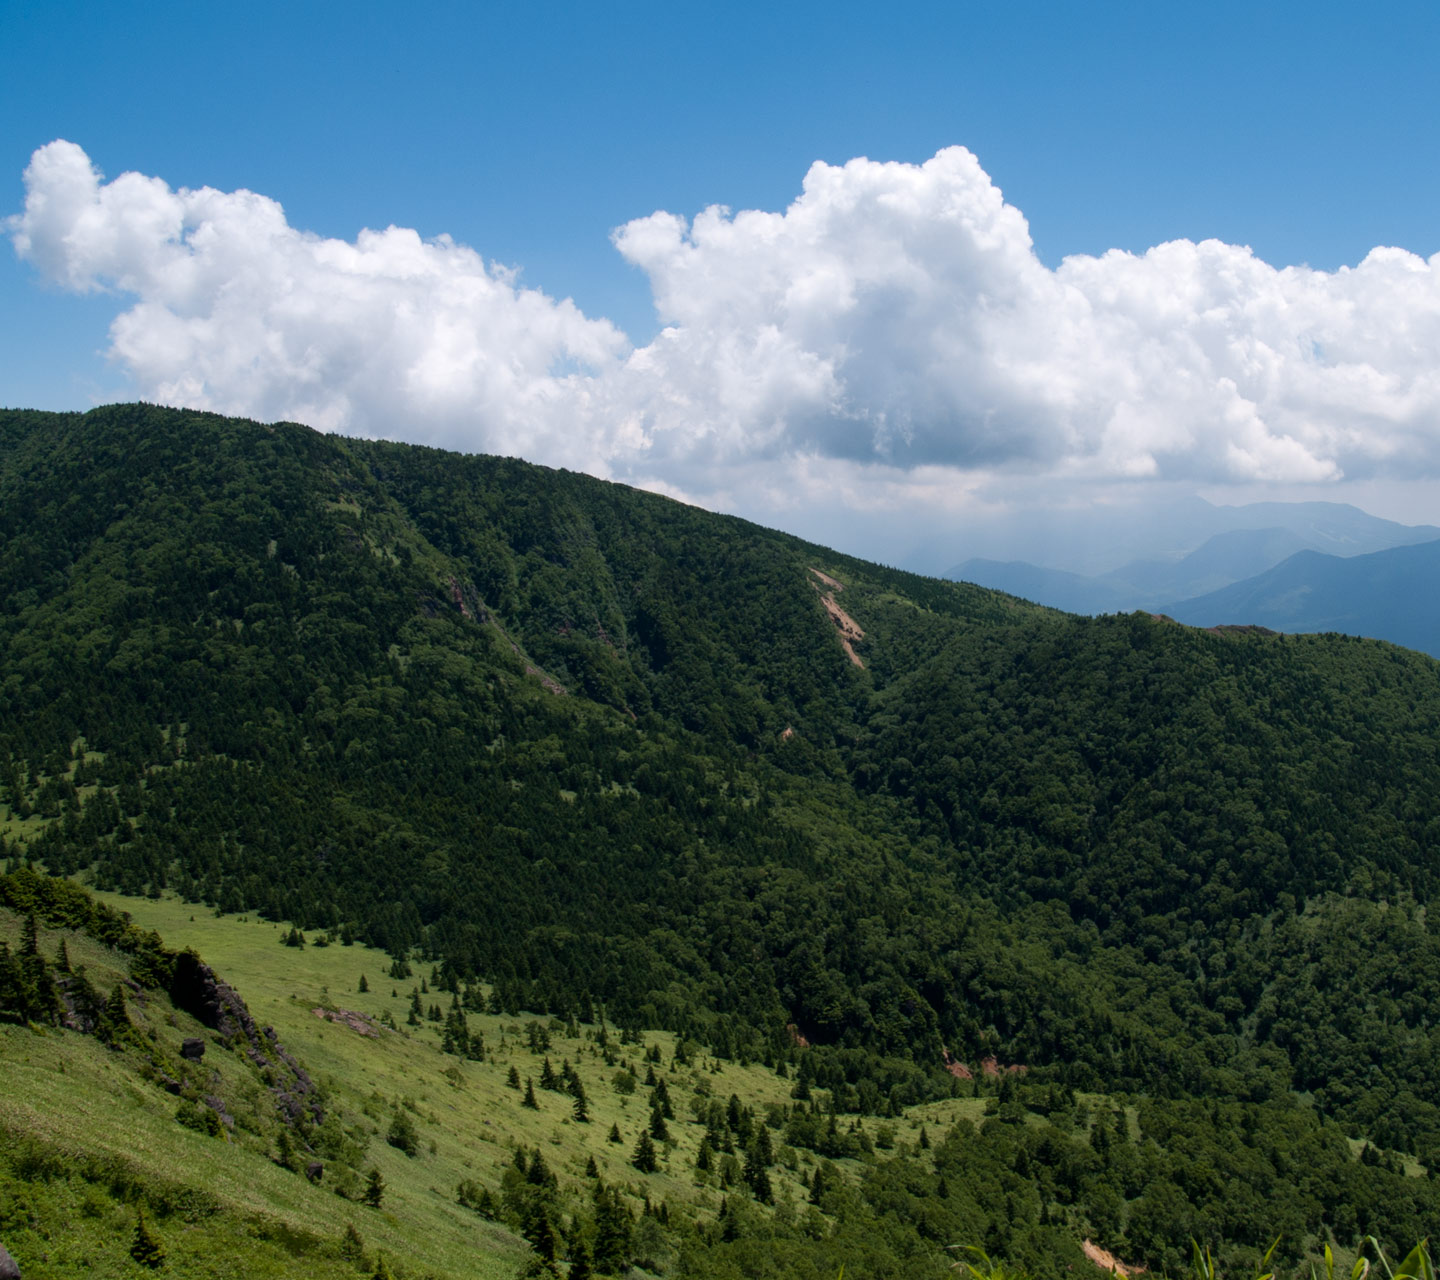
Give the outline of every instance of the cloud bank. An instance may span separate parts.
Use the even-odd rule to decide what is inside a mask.
[[[691,220],[659,211],[614,231],[615,248],[648,277],[663,330],[639,349],[610,323],[519,284],[514,274],[445,237],[427,241],[409,229],[364,230],[350,243],[292,228],[277,202],[249,191],[173,190],[160,179],[128,173],[106,183],[79,146],[59,140],[37,150],[25,174],[25,210],[5,223],[18,254],[60,287],[119,295],[109,351],[147,399],[533,458],[702,496],[743,489],[763,473],[776,491],[828,477],[897,502],[913,480],[929,501],[970,491],[974,476],[1024,475],[1078,483],[1137,480],[1293,484],[1440,473],[1440,261],[1385,247],[1335,273],[1269,266],[1246,249],[1212,240],[1068,258],[1051,270],[1036,256],[1026,222],[965,148],[947,148],[922,165],[857,161],[812,165],[799,196],[784,212],[709,208]]]

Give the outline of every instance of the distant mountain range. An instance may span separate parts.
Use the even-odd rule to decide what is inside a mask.
[[[1303,550],[1263,573],[1160,610],[1181,622],[1205,627],[1231,623],[1252,623],[1287,632],[1337,632],[1383,639],[1440,657],[1440,544],[1439,540],[1347,558]]]
[[[1202,625],[1254,623],[1288,631],[1339,631],[1384,639],[1440,655],[1440,616],[1427,606],[1440,584],[1440,554],[1398,554],[1429,544],[1440,547],[1440,527],[1401,525],[1340,503],[1264,503],[1241,507],[1211,507],[1212,524],[1236,525],[1213,532],[1185,555],[1133,560],[1109,572],[1086,575],[1052,565],[973,558],[956,565],[944,576],[1009,592],[1023,598],[1076,613],[1099,614],[1144,609]],[[1186,508],[1185,523],[1198,535],[1195,509]]]

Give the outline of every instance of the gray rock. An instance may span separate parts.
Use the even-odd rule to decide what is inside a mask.
[[[206,1047],[204,1040],[200,1038],[187,1038],[182,1042],[181,1051],[181,1056],[188,1060],[197,1061],[203,1057]]]
[[[21,1270],[10,1253],[0,1243],[0,1280],[21,1280]]]

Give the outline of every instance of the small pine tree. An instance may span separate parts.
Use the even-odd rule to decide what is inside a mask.
[[[513,1064],[509,1069],[507,1077],[507,1086],[518,1091],[520,1088],[520,1082],[517,1068]]]
[[[358,993],[368,993],[369,989],[369,985],[366,976],[362,973],[359,978],[358,989]]]
[[[656,1150],[650,1134],[646,1132],[642,1132],[631,1161],[634,1167],[643,1173],[654,1173],[658,1167],[658,1162]]]
[[[165,1250],[160,1240],[150,1229],[144,1218],[143,1210],[137,1210],[136,1225],[129,1252],[133,1260],[140,1265],[153,1269],[159,1269],[164,1266]]]
[[[608,1142],[619,1145],[623,1143],[623,1138],[618,1128],[618,1124],[612,1124],[612,1127],[607,1137]]]
[[[383,1177],[377,1168],[372,1168],[367,1176],[366,1188],[362,1198],[364,1202],[372,1208],[379,1209],[382,1203],[385,1187]]]
[[[123,986],[116,984],[109,999],[103,1005],[96,1022],[95,1035],[101,1042],[117,1049],[121,1042],[130,1038],[132,1029],[126,1009],[126,1002]]]
[[[539,1109],[537,1100],[534,1091],[533,1081],[527,1076],[522,1106],[535,1110]]]
[[[364,1251],[363,1240],[353,1223],[348,1223],[339,1247],[340,1256],[345,1260],[357,1264],[363,1261]]]

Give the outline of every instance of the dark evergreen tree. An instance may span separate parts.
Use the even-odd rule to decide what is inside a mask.
[[[161,1269],[165,1264],[165,1250],[162,1243],[146,1221],[142,1208],[137,1213],[136,1222],[129,1251],[131,1257],[137,1264],[152,1269]]]
[[[379,1209],[382,1204],[385,1187],[383,1177],[378,1169],[372,1167],[367,1176],[366,1187],[362,1197],[364,1202],[372,1208]]]
[[[631,1164],[642,1173],[654,1173],[658,1167],[658,1162],[656,1149],[649,1132],[642,1132],[632,1157]]]

